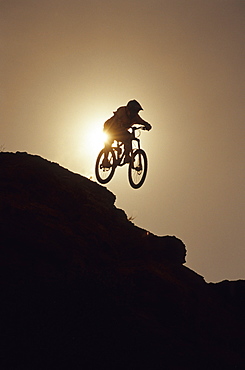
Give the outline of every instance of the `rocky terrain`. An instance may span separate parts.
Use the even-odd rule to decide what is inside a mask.
[[[182,241],[173,236],[157,236],[134,225],[127,217],[124,211],[114,207],[115,196],[105,188],[90,180],[37,156],[21,153],[2,153],[0,155],[0,248],[1,282],[0,286],[1,302],[1,369],[203,369],[243,369],[245,361],[245,315],[244,311],[245,295],[245,281],[225,281],[218,283],[208,283],[199,275],[185,266],[186,247]]]

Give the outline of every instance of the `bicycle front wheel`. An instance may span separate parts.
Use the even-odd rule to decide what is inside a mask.
[[[145,180],[147,172],[148,167],[148,163],[146,154],[142,149],[138,149],[132,154],[131,161],[129,164],[128,173],[129,182],[132,187],[136,189],[141,187],[143,184]]]
[[[108,151],[108,160],[106,161],[104,148],[102,149],[98,155],[96,162],[95,168],[95,172],[97,180],[101,183],[104,184],[109,182],[112,178],[114,174],[115,170],[115,155],[113,150]]]

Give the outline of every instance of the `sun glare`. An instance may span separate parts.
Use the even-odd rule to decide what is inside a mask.
[[[104,144],[107,138],[106,134],[103,132],[103,128],[101,125],[95,124],[90,126],[87,131],[86,138],[86,144],[87,150],[90,155],[91,156],[95,157],[104,146]]]

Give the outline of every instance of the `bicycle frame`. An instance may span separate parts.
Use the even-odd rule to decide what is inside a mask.
[[[122,166],[128,162],[128,177],[130,185],[134,188],[137,189],[142,186],[145,180],[147,172],[148,165],[146,153],[140,147],[140,141],[139,137],[136,137],[135,131],[139,129],[143,129],[145,127],[141,126],[139,127],[131,127],[130,147],[130,161],[125,161],[126,152],[124,143],[121,141],[114,140],[108,149],[103,148],[99,153],[96,161],[95,170],[97,180],[101,183],[104,184],[108,183],[114,175],[117,166]]]
[[[124,164],[122,160],[124,159],[125,155],[125,148],[123,142],[114,140],[116,141],[116,145],[113,146],[113,143],[111,147],[113,149],[115,156],[116,159],[115,166],[123,166]],[[141,128],[139,127],[131,127],[132,131],[131,136],[132,134],[131,141],[131,151],[130,149],[131,156],[134,149],[140,149],[140,139],[135,136],[136,129],[137,130]],[[133,148],[133,141],[136,141],[137,145],[137,148]]]

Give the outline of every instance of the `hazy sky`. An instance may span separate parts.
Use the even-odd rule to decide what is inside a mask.
[[[176,235],[187,245],[187,266],[204,276],[207,281],[245,279],[245,234],[244,161],[245,155],[244,130],[245,0],[29,0],[0,0],[0,146],[7,151],[24,151],[40,155],[73,171],[94,179],[94,163],[101,144],[97,143],[96,132],[100,134],[103,123],[118,106],[125,105],[129,99],[137,99],[145,109],[140,115],[154,126],[152,131],[142,133],[141,142],[149,157],[149,170],[145,184],[138,190],[132,189],[128,184],[126,167],[117,169],[114,179],[107,186],[117,197],[116,206],[125,210],[128,216],[134,218],[134,223],[158,235]]]

